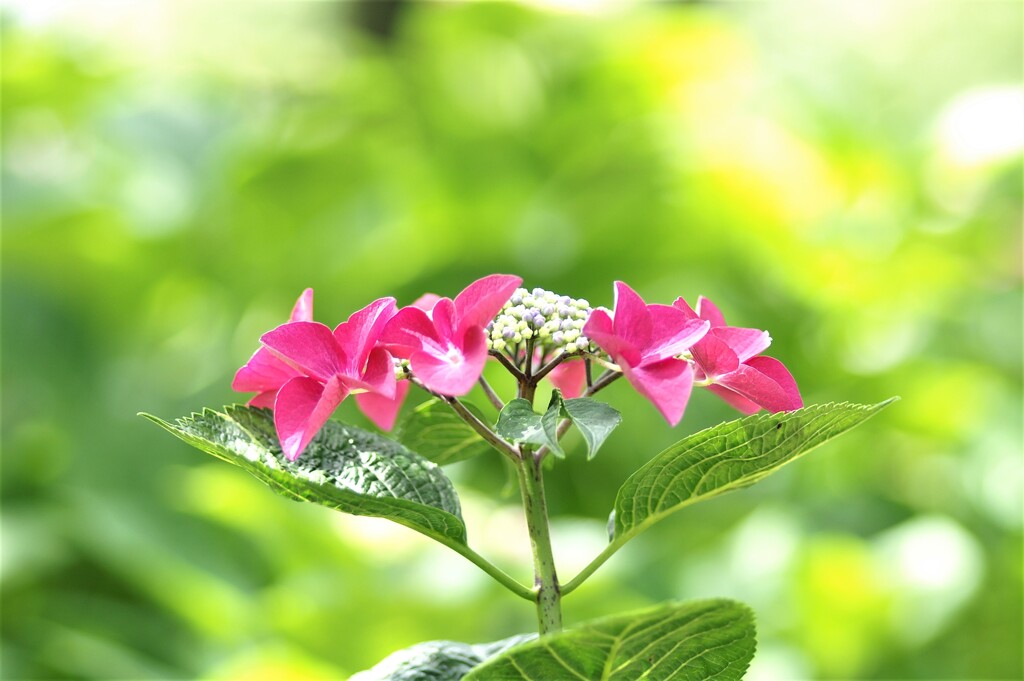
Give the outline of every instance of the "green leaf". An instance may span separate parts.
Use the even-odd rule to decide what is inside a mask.
[[[709,600],[686,603],[668,603],[644,610],[593,621],[576,628],[545,636],[537,640],[516,646],[480,665],[464,677],[465,681],[547,681],[551,680],[602,681],[666,680],[691,681],[733,681],[742,679],[755,650],[755,630],[752,612],[745,605],[725,600]]]
[[[535,639],[536,634],[524,634],[487,644],[474,645],[450,641],[432,641],[419,644],[392,654],[369,670],[355,674],[349,681],[458,681],[474,668],[493,656],[521,643]]]
[[[466,545],[466,531],[455,489],[439,467],[394,441],[373,433],[334,421],[328,421],[297,460],[291,463],[283,456],[269,410],[229,405],[220,412],[209,410],[170,423],[148,414],[141,414],[193,446],[246,470],[276,491],[292,499],[308,501],[351,514],[382,517],[409,527],[458,550]]]
[[[518,398],[510,401],[501,411],[495,429],[498,435],[514,443],[524,443],[542,446],[546,445],[556,455],[565,456],[559,444],[556,431],[559,413],[559,404],[553,403],[543,416],[534,412],[529,401]]]
[[[671,513],[698,501],[753,484],[816,447],[865,421],[897,398],[874,405],[864,405],[845,403],[816,405],[784,413],[764,413],[726,423],[698,432],[669,447],[627,479],[617,494],[615,505],[615,543],[620,544]]]
[[[621,415],[617,410],[606,404],[590,398],[575,398],[562,401],[562,411],[579,430],[587,446],[587,459],[592,459],[609,435],[621,422]],[[556,392],[561,400],[561,395]]]
[[[490,451],[491,447],[483,438],[444,402],[436,398],[426,401],[418,406],[401,421],[395,431],[396,438],[408,448],[439,465],[445,465],[469,459]],[[479,409],[470,404],[465,404],[468,410],[482,421],[486,421]]]
[[[565,453],[558,441],[557,429],[560,417],[568,418],[580,431],[587,446],[588,459],[592,458],[610,434],[621,421],[620,413],[608,405],[589,398],[563,399],[560,391],[554,389],[547,409],[543,415],[535,413],[527,400],[515,399],[508,403],[500,414],[496,428],[499,435],[515,443],[524,443],[547,446],[553,454],[564,459]]]

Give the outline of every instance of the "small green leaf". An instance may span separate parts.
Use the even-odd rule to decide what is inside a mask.
[[[500,414],[496,428],[497,433],[512,442],[546,445],[555,456],[564,459],[565,453],[558,441],[557,428],[561,417],[568,418],[580,431],[587,446],[588,460],[592,458],[610,434],[621,421],[620,413],[608,405],[589,398],[563,399],[560,391],[554,389],[547,409],[543,415],[535,413],[527,400],[515,399],[508,403]]]
[[[351,514],[382,517],[407,526],[449,546],[463,548],[466,542],[466,531],[455,489],[439,467],[394,441],[373,433],[334,421],[328,421],[297,460],[291,463],[283,456],[269,410],[229,405],[220,412],[209,410],[170,423],[148,414],[141,414],[193,446],[246,470],[276,491],[290,498],[308,501]]]
[[[745,605],[725,600],[709,600],[686,603],[670,603],[643,610],[593,621],[581,626],[513,647],[483,663],[464,677],[465,681],[548,681],[553,680],[598,681],[671,680],[686,681],[738,681],[746,671],[755,650],[755,627],[752,613]]]
[[[418,644],[390,655],[371,669],[355,674],[349,681],[458,681],[474,668],[490,658],[512,647],[537,638],[535,634],[524,634],[487,644],[474,645],[450,641],[432,641]]]
[[[865,421],[897,398],[893,398],[874,406],[845,403],[816,405],[784,413],[764,413],[726,423],[698,432],[669,447],[627,479],[617,494],[615,505],[615,542],[620,544],[671,513],[691,504],[736,489],[751,485],[816,447]]]
[[[621,422],[621,415],[615,408],[591,398],[575,398],[562,401],[562,408],[563,412],[579,430],[587,446],[587,459],[592,459],[609,435]]]
[[[436,398],[420,404],[400,422],[395,432],[396,438],[408,448],[439,465],[446,465],[469,459],[490,451],[492,447],[447,404]],[[465,404],[468,410],[480,419],[486,421],[479,409],[470,404]]]
[[[559,410],[558,404],[553,404],[543,416],[534,412],[529,401],[519,398],[511,400],[501,411],[495,429],[500,436],[514,443],[524,443],[547,447],[558,456],[565,456],[558,442],[556,433]]]

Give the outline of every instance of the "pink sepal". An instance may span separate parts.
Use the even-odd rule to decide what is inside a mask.
[[[300,295],[292,309],[289,321],[313,321],[313,288],[307,288]]]
[[[385,326],[381,334],[380,343],[396,357],[407,359],[414,353],[426,345],[432,345],[440,348],[442,345],[430,316],[423,310],[416,307],[406,307],[399,310]]]
[[[262,335],[260,341],[277,356],[305,375],[318,379],[322,382],[339,373],[344,373],[348,363],[348,359],[337,342],[331,330],[325,325],[314,322],[289,322]]]
[[[550,371],[547,376],[553,385],[560,390],[565,398],[577,398],[583,394],[586,381],[586,369],[584,361],[580,359],[574,359],[563,362]]]
[[[262,392],[250,399],[247,403],[248,406],[256,408],[266,408],[273,409],[275,402],[278,390],[275,389]]]
[[[597,308],[592,311],[583,329],[584,335],[592,340],[613,358],[635,366],[640,362],[641,356],[639,349],[615,333],[613,320],[605,309]]]
[[[462,348],[452,345],[447,352],[442,352],[435,348],[427,346],[422,350],[414,352],[410,358],[410,368],[414,376],[429,389],[440,394],[450,396],[462,396],[472,389],[482,372],[487,358],[487,350],[484,330],[479,327],[472,327],[466,333]]]
[[[278,393],[274,409],[275,427],[284,453],[287,459],[293,461],[299,456],[348,393],[336,377],[332,377],[324,384],[305,376],[293,378],[283,385]]]
[[[385,431],[389,431],[393,428],[402,404],[408,393],[410,384],[407,380],[399,381],[395,390],[395,397],[391,399],[375,393],[359,393],[354,396],[355,401],[362,412],[379,428]]]
[[[232,389],[240,392],[265,391],[276,391],[284,382],[300,374],[297,370],[289,366],[265,348],[260,348],[252,356],[247,363],[237,371],[232,383]]]
[[[454,303],[458,324],[458,330],[463,333],[467,328],[475,326],[485,327],[509,299],[514,291],[523,282],[519,276],[495,274],[481,278],[472,283],[456,296]]]
[[[623,366],[623,372],[626,378],[635,389],[652,403],[672,426],[676,425],[681,419],[687,405],[693,387],[693,370],[688,362],[674,359],[666,359],[643,365],[635,368]]]
[[[723,326],[713,327],[709,335],[713,335],[728,345],[736,355],[741,363],[761,353],[770,346],[771,338],[766,331],[750,328]]]
[[[712,379],[736,370],[739,366],[740,362],[735,352],[724,342],[715,336],[713,332],[707,335],[690,350],[694,360],[704,375]]]
[[[786,411],[802,407],[802,400],[794,380],[791,375],[779,361],[773,358],[760,356],[750,359],[747,363],[740,365],[737,370],[717,379],[717,384],[734,392],[771,412]]]
[[[387,297],[377,300],[352,314],[347,321],[339,324],[332,333],[349,361],[346,372],[351,375],[358,375],[362,372],[371,351],[377,342],[385,325],[396,312],[395,298]]]

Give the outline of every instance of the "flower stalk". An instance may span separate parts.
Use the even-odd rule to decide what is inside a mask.
[[[534,561],[534,585],[539,631],[541,635],[562,631],[561,595],[552,548],[543,481],[541,461],[535,454],[527,449],[517,467],[517,471]]]

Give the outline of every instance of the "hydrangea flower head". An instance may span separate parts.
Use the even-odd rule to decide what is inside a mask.
[[[387,401],[395,402],[399,399],[393,357],[377,344],[384,326],[396,311],[395,300],[389,297],[379,299],[355,313],[333,330],[317,322],[299,321],[287,323],[263,335],[260,342],[299,374],[280,386],[274,405],[275,426],[285,455],[290,460],[297,458],[340,403],[351,393],[371,393]],[[363,398],[359,403],[369,417],[383,427],[392,425],[397,406],[392,409],[378,398]]]
[[[469,392],[480,377],[487,359],[488,348],[485,328],[510,297],[522,280],[516,276],[495,274],[475,281],[458,294],[455,299],[443,298],[432,300],[432,308],[425,310],[415,304],[399,310],[383,329],[381,340],[384,346],[397,357],[409,360],[409,367],[415,377],[428,389],[441,395],[458,396]]]
[[[689,362],[679,357],[707,333],[711,323],[699,318],[692,318],[679,309],[668,305],[646,304],[636,292],[623,282],[617,281],[615,285],[615,302],[613,315],[601,308],[593,310],[583,329],[584,333],[615,361],[630,384],[656,407],[671,425],[676,425],[682,417],[693,387],[694,373]]]

